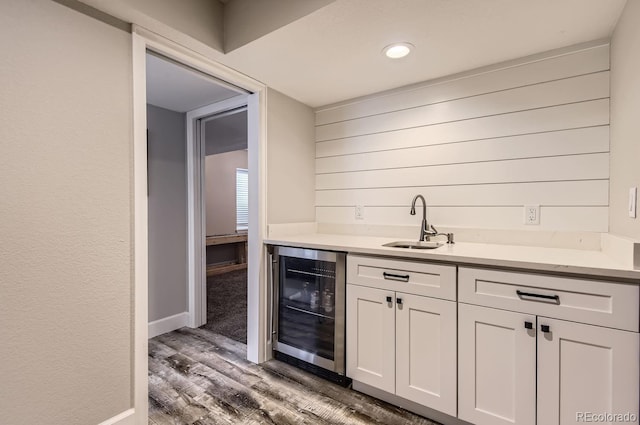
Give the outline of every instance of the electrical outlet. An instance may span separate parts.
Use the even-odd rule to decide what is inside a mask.
[[[355,208],[355,219],[358,220],[364,220],[364,206],[360,205],[356,205]]]
[[[540,225],[540,205],[526,205],[524,208],[524,224],[529,225]]]

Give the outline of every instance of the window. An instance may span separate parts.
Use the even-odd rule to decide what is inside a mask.
[[[248,230],[248,170],[238,168],[236,171],[236,231],[244,231]]]

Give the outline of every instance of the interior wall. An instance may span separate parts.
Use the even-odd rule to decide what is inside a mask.
[[[132,407],[132,167],[131,35],[48,0],[4,0],[0,17],[0,49],[4,54],[0,70],[0,146],[0,241],[0,364],[0,422],[7,424],[98,424]]]
[[[248,159],[247,150],[239,150],[213,155],[205,156],[205,164],[206,230],[206,236],[230,234],[236,233],[236,168],[248,169]]]
[[[640,156],[640,1],[628,1],[615,30],[611,43],[611,177],[610,200],[610,232],[640,240],[640,219],[630,218],[628,214],[628,196],[630,187],[640,187],[640,168],[638,164]]]
[[[148,147],[148,240],[149,244],[148,259],[149,266],[148,295],[149,299],[148,308],[149,321],[155,321],[187,311],[187,181],[186,158],[186,114],[172,111],[152,105],[147,105]]]
[[[413,195],[423,194],[427,200],[429,220],[436,226],[505,229],[604,232],[608,231],[609,169],[609,45],[602,45],[477,74],[398,90],[318,109],[316,115],[316,216],[319,223],[418,225],[421,217],[408,214]],[[524,225],[524,205],[540,205],[540,225]],[[364,220],[355,220],[356,205],[364,206]]]
[[[307,0],[303,1],[279,0],[262,0],[258,2],[251,0],[235,0],[224,3],[224,27],[225,51],[229,52],[236,49],[301,18],[331,3],[336,0]]]
[[[178,8],[174,0],[80,0],[81,2],[103,11],[124,21],[140,25],[154,32],[171,39],[181,39],[186,35],[218,51],[223,51],[223,19],[224,5],[218,0],[181,0]]]
[[[205,131],[204,135],[205,141],[205,156],[213,155],[233,151],[244,150],[248,149],[248,118],[246,110],[215,118],[210,120],[205,123]]]
[[[273,89],[269,89],[267,93],[267,175],[267,223],[273,224],[315,221],[314,196],[315,181],[314,144],[314,114],[311,108]]]

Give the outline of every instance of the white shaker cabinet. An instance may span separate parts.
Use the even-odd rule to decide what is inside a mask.
[[[590,422],[586,416],[604,414],[615,415],[634,414],[637,421],[639,397],[639,381],[638,286],[573,278],[564,278],[521,273],[465,268],[459,268],[459,418],[480,425],[514,424],[519,425],[564,425]],[[620,329],[578,322],[610,324]]]
[[[346,300],[346,373],[348,377],[391,393],[395,392],[395,299],[392,291],[387,291],[355,285],[347,285]],[[391,301],[387,302],[387,296]]]
[[[454,300],[423,296],[427,293],[449,298],[455,296],[455,267],[357,256],[349,256],[347,263],[347,319],[346,348],[347,376],[357,381],[450,415],[456,416],[456,304]]]
[[[505,424],[534,425],[536,405],[536,359],[535,316],[473,305],[459,304],[458,311],[458,362],[459,382],[458,387],[459,401],[458,414],[459,418],[477,425],[492,425]],[[525,327],[526,322],[531,323],[531,330]]]
[[[639,350],[637,333],[540,317],[538,321],[538,373],[537,414],[538,424],[553,425],[562,425],[588,422],[585,414],[589,412],[594,414],[611,413],[619,414],[632,413],[638,416],[638,376]],[[546,326],[546,333],[541,330],[541,326]]]
[[[396,293],[396,395],[450,415],[456,416],[456,306],[455,302],[401,293]],[[403,304],[397,304],[401,299]]]

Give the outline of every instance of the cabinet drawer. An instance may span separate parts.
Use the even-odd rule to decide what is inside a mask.
[[[382,289],[451,300],[456,300],[456,266],[437,265],[413,261],[400,260],[353,255],[347,255],[347,282],[351,284],[360,285]]]
[[[602,326],[638,332],[639,327],[639,285],[563,277],[460,267],[458,275],[458,289],[460,302],[491,307]]]

